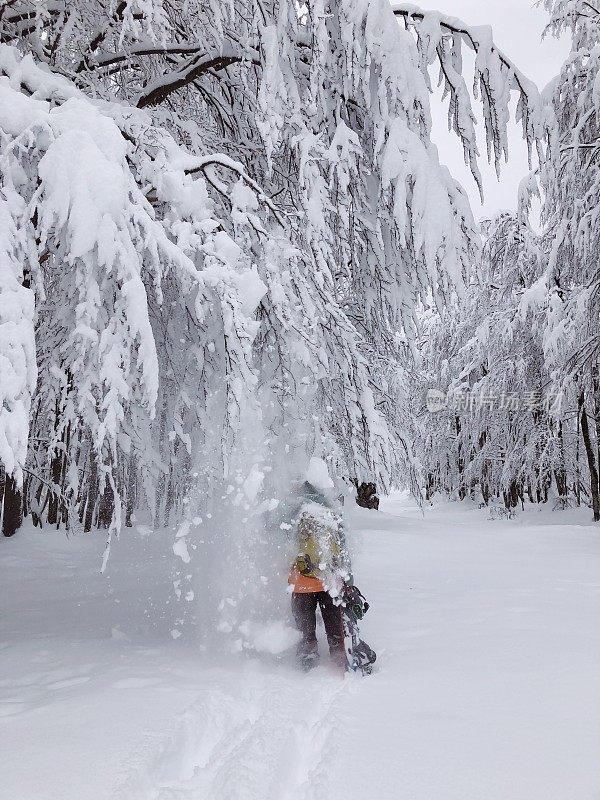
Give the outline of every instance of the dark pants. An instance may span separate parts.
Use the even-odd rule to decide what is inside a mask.
[[[341,611],[340,607],[335,605],[331,596],[326,591],[310,593],[292,593],[292,611],[297,627],[301,632],[303,637],[298,648],[298,655],[303,656],[315,656],[317,652],[316,621],[316,610],[319,605],[323,619],[331,656],[337,661],[343,664],[345,660]]]

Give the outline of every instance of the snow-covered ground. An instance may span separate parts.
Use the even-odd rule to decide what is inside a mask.
[[[342,678],[325,663],[308,675],[296,671],[290,658],[241,655],[227,658],[197,649],[188,633],[175,640],[170,636],[171,539],[132,532],[114,547],[107,575],[98,575],[104,540],[98,535],[65,538],[63,533],[25,529],[12,539],[0,541],[0,797],[5,800],[360,800],[596,800],[600,794],[600,527],[589,525],[587,511],[556,513],[528,511],[511,521],[488,521],[486,511],[442,504],[422,517],[404,496],[386,500],[383,513],[354,512],[355,579],[373,606],[363,623],[363,637],[379,652],[378,671],[368,678]]]

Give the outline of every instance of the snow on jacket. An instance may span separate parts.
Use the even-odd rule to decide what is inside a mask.
[[[298,544],[298,554],[293,564],[288,580],[295,593],[305,593],[327,591],[333,596],[338,595],[349,572],[346,553],[341,534],[341,520],[334,510],[316,502],[309,501],[302,504],[299,510],[297,526]]]

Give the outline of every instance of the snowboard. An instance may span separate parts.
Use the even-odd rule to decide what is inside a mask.
[[[360,638],[358,621],[364,614],[369,607],[359,590],[354,586],[345,586],[342,596],[342,603],[340,607],[345,656],[346,658],[345,671],[367,675],[373,671],[373,665],[376,660],[376,654],[369,645]]]

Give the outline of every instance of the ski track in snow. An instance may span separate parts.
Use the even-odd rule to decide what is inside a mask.
[[[223,657],[171,640],[169,614],[162,614],[172,586],[162,553],[150,558],[120,542],[108,577],[96,574],[103,541],[87,537],[71,540],[24,530],[13,540],[1,542],[0,736],[0,800],[357,800],[367,796],[377,800],[599,800],[600,640],[600,538],[583,511],[559,516],[542,513],[513,521],[486,521],[484,512],[458,505],[429,510],[425,519],[403,499],[385,501],[388,513],[355,512],[353,542],[357,582],[373,606],[362,625],[364,637],[379,652],[376,672],[368,678],[341,675],[329,664],[323,644],[321,665],[306,675],[295,668],[292,655]],[[62,579],[68,562],[73,578]]]
[[[351,689],[352,678],[345,679],[320,668],[310,674],[276,675],[255,663],[238,678],[240,694],[226,693],[212,686],[203,691],[193,705],[182,714],[171,733],[158,743],[153,734],[130,759],[138,766],[124,779],[111,800],[197,800],[204,797],[213,800],[318,800],[335,796],[335,787],[329,785],[331,768],[338,760],[342,727],[340,701]]]

